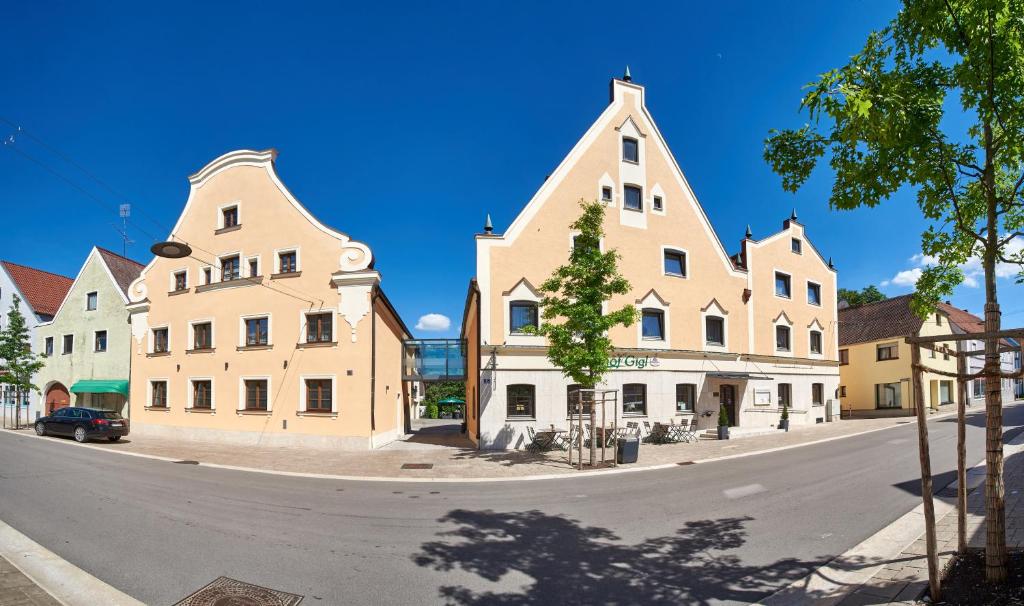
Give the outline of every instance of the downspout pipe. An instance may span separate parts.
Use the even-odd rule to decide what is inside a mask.
[[[370,439],[372,447],[374,435],[376,430],[375,409],[375,404],[376,360],[376,305],[379,295],[379,286],[374,286],[371,295],[370,305],[371,329],[371,358],[370,381],[370,424],[371,434]]]

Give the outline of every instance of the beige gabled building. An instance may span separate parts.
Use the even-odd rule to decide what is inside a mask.
[[[129,288],[132,335],[131,412],[134,433],[186,439],[358,449],[380,447],[404,433],[410,406],[401,380],[402,342],[410,333],[380,288],[380,278],[370,247],[318,221],[281,182],[274,167],[275,151],[238,150],[218,157],[189,178],[190,193],[169,240],[187,243],[193,252],[188,258],[154,258]]]
[[[613,305],[636,304],[644,318],[632,327],[612,330],[617,352],[605,386],[619,391],[623,421],[687,421],[697,417],[701,429],[715,426],[720,405],[724,405],[737,432],[768,429],[778,425],[781,402],[789,406],[793,425],[825,422],[839,382],[836,321],[836,271],[815,247],[794,213],[775,234],[755,240],[749,232],[732,256],[715,231],[647,108],[644,87],[625,79],[611,81],[609,104],[504,232],[477,235],[477,268],[466,302],[462,333],[467,341],[467,420],[470,434],[482,448],[522,447],[528,427],[566,426],[569,419],[568,398],[574,387],[546,358],[546,340],[523,329],[541,320],[539,285],[569,257],[573,240],[569,226],[579,216],[579,199],[600,200],[607,206],[603,246],[621,252],[620,270],[633,286],[629,295],[613,301]],[[730,229],[742,235],[744,224],[740,218]]]

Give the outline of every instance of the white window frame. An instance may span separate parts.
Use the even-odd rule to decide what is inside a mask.
[[[701,309],[701,335],[702,349],[706,351],[724,352],[728,351],[729,337],[729,332],[728,311],[723,308],[716,299],[712,299],[705,307]],[[717,317],[723,319],[723,344],[719,345],[708,343],[707,338],[707,326],[706,322],[708,317]]]
[[[165,377],[150,377],[147,381],[147,392],[145,406],[147,408],[153,408],[153,382],[163,382],[166,386],[166,390],[167,404],[165,408],[161,408],[159,410],[170,409],[171,397],[171,381]]]
[[[260,255],[250,255],[244,259],[244,263],[240,270],[240,274],[243,268],[246,274],[242,277],[249,278],[254,277],[259,277],[263,275],[263,267],[261,257]],[[248,274],[249,266],[252,261],[256,261],[257,269],[256,276],[252,276]]]
[[[650,193],[651,199],[651,213],[656,215],[663,216],[667,215],[667,197],[660,185],[656,183],[651,189]],[[654,198],[660,198],[662,202],[662,206],[661,209],[656,209],[654,203]]]
[[[195,349],[194,344],[194,327],[196,324],[209,323],[211,327],[211,348],[216,349],[216,323],[214,318],[202,318],[188,321],[187,348],[188,352]]]
[[[170,324],[163,324],[165,325],[150,326],[148,332],[147,354],[155,354],[155,340],[154,333],[156,330],[165,329],[167,330],[167,344],[168,346],[167,353],[172,352],[171,342],[172,330]]]
[[[659,274],[667,277],[685,280],[690,278],[690,256],[688,250],[680,246],[670,245],[660,245],[661,254],[658,260],[660,264],[659,270]],[[684,275],[671,274],[665,271],[665,256],[668,252],[682,254],[684,258]]]
[[[790,251],[792,254],[796,254],[803,255],[803,250],[804,242],[803,238],[795,237],[791,237],[790,247]],[[799,251],[793,250],[793,243],[794,241],[798,242]]]
[[[74,354],[75,342],[74,333],[61,334],[62,338],[61,345],[62,343],[61,351],[61,355]],[[65,337],[71,336],[71,351],[67,350]]]
[[[516,334],[511,334],[511,302],[516,301],[524,301],[536,303],[538,307],[538,329],[543,323],[542,315],[543,311],[541,304],[542,294],[535,292],[525,280],[519,279],[511,290],[502,293],[502,304],[503,308],[502,317],[503,324],[502,331],[505,343],[509,345],[542,345],[546,342],[542,335]]]
[[[273,321],[271,312],[260,313],[243,315],[239,317],[239,332],[238,347],[269,347],[273,345]],[[246,320],[260,319],[267,318],[267,345],[248,346],[246,343],[247,337]],[[334,328],[332,321],[332,333]]]
[[[210,390],[210,400],[211,404],[210,408],[211,412],[216,410],[216,387],[215,378],[211,376],[189,376],[187,386],[187,404],[186,409],[191,410],[195,407],[193,405],[194,393],[194,387],[193,383],[196,381],[210,381],[211,385]]]
[[[93,342],[93,348],[92,353],[107,353],[109,350],[109,331],[105,329],[93,330],[94,337]],[[107,342],[104,344],[105,348],[104,350],[98,350],[96,347],[97,339],[97,335],[101,332],[106,333],[107,338]]]
[[[85,311],[98,311],[99,301],[98,291],[91,291],[86,293],[85,300]],[[89,309],[89,300],[90,296],[95,296],[96,304],[95,308]]]
[[[821,301],[822,297],[822,286],[820,283],[810,280],[806,280],[805,295],[807,304],[812,306],[821,307],[822,305]],[[817,287],[819,299],[819,303],[815,303],[810,300],[809,292],[812,285]]]
[[[216,283],[224,282],[222,270],[223,261],[228,258],[234,257],[238,256],[239,266],[239,277],[232,281],[241,280],[244,276],[243,265],[245,257],[241,250],[219,254],[217,258],[218,264],[214,269],[214,275]]]
[[[608,173],[604,173],[598,182],[597,197],[600,202],[608,207],[615,207],[616,189],[616,183]],[[603,196],[604,190],[607,186],[611,191],[611,195],[609,199],[605,199]]]
[[[238,395],[237,410],[242,411],[249,411],[246,407],[246,391],[245,380],[265,380],[267,383],[267,407],[266,411],[268,414],[272,412],[273,405],[272,388],[272,379],[270,375],[243,375],[239,377],[238,388]]]
[[[794,335],[793,324],[783,311],[773,322],[771,338],[772,340],[774,355],[784,357],[794,357]],[[777,339],[777,326],[784,326],[789,328],[789,350],[779,349]]]
[[[211,265],[203,265],[200,269],[200,276],[205,278],[207,270],[209,270],[209,278],[203,285],[213,284],[219,281],[218,274],[219,270]]]
[[[773,268],[773,277],[772,284],[773,296],[780,299],[787,300],[793,300],[793,278],[791,273],[781,270],[777,268]],[[776,282],[779,274],[781,274],[787,277],[789,282],[789,296],[779,295]]]
[[[294,252],[296,257],[296,273],[301,272],[302,268],[302,258],[300,246],[289,246],[275,249],[273,253],[273,260],[274,274],[281,274],[280,257],[281,253],[285,253]]]
[[[645,188],[639,184],[630,182],[628,183],[623,183],[622,188],[622,210],[635,213],[646,214],[647,210],[647,206],[645,198]],[[640,209],[631,208],[626,205],[626,198],[625,193],[628,188],[640,189]]]
[[[224,221],[224,211],[232,207],[237,207],[237,225],[241,227],[243,220],[242,207],[242,203],[239,199],[235,201],[223,204],[217,207],[216,225],[218,230],[225,228]]]
[[[191,287],[192,281],[190,276],[189,267],[181,267],[170,271],[169,275],[168,292],[175,292],[175,276],[179,273],[184,273],[185,275],[186,290]]]
[[[337,384],[337,378],[335,374],[304,374],[299,377],[299,402],[298,412],[303,413],[307,412],[307,407],[306,380],[312,379],[315,380],[322,380],[327,379],[331,380],[331,401],[332,403],[331,414],[338,415]]]
[[[641,315],[637,323],[636,336],[639,349],[670,349],[671,337],[671,326],[670,303],[663,300],[657,292],[652,290],[641,300],[636,301],[636,306]],[[646,309],[662,311],[663,319],[663,339],[644,338],[643,333],[643,325],[642,312]]]
[[[299,343],[304,344],[309,343],[307,340],[307,315],[316,315],[326,313],[332,313],[332,321],[331,325],[332,333],[330,343],[338,343],[338,324],[340,316],[337,308],[325,308],[314,310],[303,309],[299,310],[299,324],[300,328],[299,335]],[[312,342],[315,344],[320,344],[320,342]]]
[[[818,320],[814,319],[808,326],[807,331],[807,337],[808,357],[814,359],[824,359],[826,347],[824,332],[824,328]],[[817,331],[821,336],[821,352],[817,353],[813,353],[811,346],[811,332]]]

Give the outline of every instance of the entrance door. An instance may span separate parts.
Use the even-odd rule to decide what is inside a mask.
[[[725,407],[729,420],[729,426],[737,426],[738,420],[736,401],[736,389],[735,385],[725,384],[720,386],[719,390],[720,396],[720,404]]]
[[[46,414],[51,415],[57,409],[70,405],[70,395],[67,389],[60,383],[56,383],[48,389],[45,397],[46,405]]]

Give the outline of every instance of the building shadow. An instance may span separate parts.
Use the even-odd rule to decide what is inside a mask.
[[[440,532],[437,540],[425,543],[412,559],[420,566],[445,574],[459,572],[475,575],[483,586],[514,578],[513,587],[481,590],[455,584],[439,586],[439,597],[451,604],[641,604],[662,603],[703,605],[721,601],[752,603],[803,577],[829,558],[812,561],[786,557],[766,566],[743,563],[737,552],[746,542],[745,525],[754,518],[734,517],[688,522],[670,536],[651,538],[629,545],[609,529],[585,525],[569,517],[546,514],[536,510],[517,512],[474,511],[459,509],[448,513],[438,521],[455,529]]]

